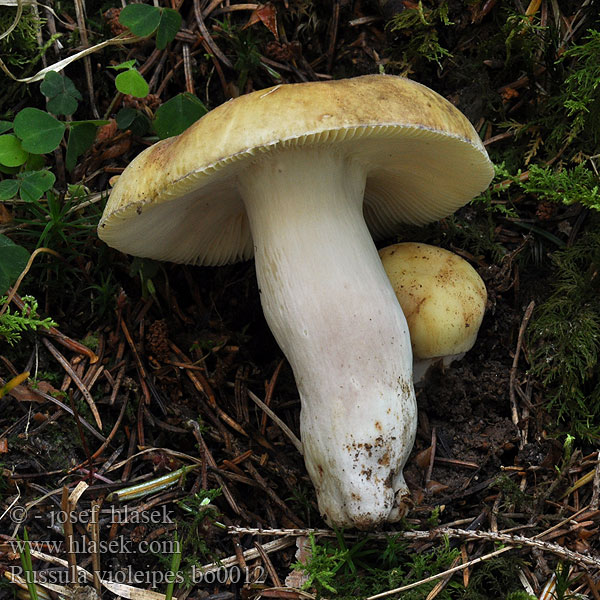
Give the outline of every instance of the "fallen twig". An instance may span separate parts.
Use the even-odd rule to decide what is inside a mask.
[[[99,429],[102,430],[102,422],[97,408],[95,402],[87,388],[68,362],[64,357],[48,339],[42,339],[43,343],[53,356],[61,365],[71,378],[81,392],[89,406]]]
[[[600,557],[585,555],[568,549],[556,544],[518,535],[480,531],[475,531],[442,527],[427,531],[395,531],[369,534],[374,538],[384,539],[390,537],[399,537],[411,540],[430,540],[440,536],[451,538],[478,539],[507,544],[512,548],[522,546],[537,548],[558,556],[567,561],[600,569]],[[310,534],[325,537],[336,537],[336,533],[332,530],[324,529],[271,529],[232,527],[227,529],[229,534],[269,535],[280,536],[306,536]],[[535,537],[540,537],[548,532],[544,532]]]
[[[303,444],[295,435],[287,425],[259,398],[249,389],[247,391],[250,398],[274,421],[291,441],[301,455],[303,455]]]

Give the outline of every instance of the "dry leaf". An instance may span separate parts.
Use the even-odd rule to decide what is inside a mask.
[[[111,159],[116,158],[127,152],[131,147],[132,141],[130,137],[124,137],[103,151],[99,158],[102,162],[103,161]]]
[[[431,446],[426,449],[419,452],[416,457],[415,460],[418,466],[422,469],[427,469],[430,463],[432,450]]]
[[[97,131],[95,142],[100,143],[105,142],[110,140],[117,134],[118,130],[117,124],[115,119],[110,119],[109,123],[100,127]]]
[[[311,554],[311,550],[309,538],[306,536],[300,536],[296,538],[297,550],[295,554],[296,560],[304,564],[306,564],[310,558]],[[285,580],[285,586],[300,589],[308,580],[308,576],[304,571],[293,569],[287,576]]]
[[[0,225],[4,225],[12,221],[13,217],[12,213],[4,204],[0,204]]]
[[[248,21],[243,29],[247,28],[261,21],[271,32],[278,41],[279,37],[277,26],[277,15],[275,7],[269,3],[264,5],[260,5],[252,12]]]
[[[448,489],[449,486],[436,481],[430,480],[426,485],[427,492],[431,494],[437,494],[442,492]]]
[[[45,400],[40,396],[36,392],[23,385],[19,385],[9,391],[9,395],[19,401],[24,402],[39,402]]]

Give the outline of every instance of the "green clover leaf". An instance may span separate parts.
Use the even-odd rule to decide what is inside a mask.
[[[161,9],[152,5],[140,4],[129,4],[122,9],[119,16],[119,20],[120,24],[130,29],[135,36],[144,37],[151,35],[157,28],[161,19]]]
[[[34,108],[28,107],[21,110],[16,116],[14,120],[14,132],[22,141],[22,145],[23,149],[34,154],[45,154],[51,152],[59,146],[64,134],[66,128],[65,124],[59,121],[47,112]]]
[[[30,154],[24,150],[23,150],[21,142],[15,135],[9,134],[0,135],[0,164],[10,167],[16,167],[20,166],[26,162]]]
[[[177,95],[166,102],[159,107],[156,112],[153,124],[155,130],[159,137],[163,139],[180,134],[207,112],[207,108],[197,97],[190,93],[185,92]]]
[[[143,77],[137,70],[133,68],[122,72],[117,75],[115,82],[118,91],[124,94],[128,94],[135,97],[140,98],[147,96],[149,92],[149,88],[148,84]]]
[[[27,250],[11,241],[8,237],[0,234],[0,294],[4,294],[6,291],[17,279],[26,266],[30,256]]]
[[[45,170],[40,170],[36,171],[29,171],[19,174],[20,181],[20,196],[23,201],[30,202],[36,202],[42,197],[44,193],[51,189],[56,179],[52,172]]]
[[[47,107],[49,112],[60,115],[72,115],[76,110],[78,105],[78,101],[83,99],[81,95],[70,78],[61,75],[54,71],[51,71],[46,74],[39,90],[47,97]]]

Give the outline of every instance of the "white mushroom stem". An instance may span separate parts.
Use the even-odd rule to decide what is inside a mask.
[[[464,352],[453,355],[419,359],[418,357],[414,356],[413,367],[413,382],[416,387],[422,387],[426,382],[429,370],[434,365],[441,365],[441,369],[448,367],[453,362],[462,359],[466,353]]]
[[[255,251],[257,275],[263,309],[269,326],[293,370],[302,402],[301,430],[307,470],[315,486],[320,510],[330,524],[368,529],[399,518],[405,513],[408,491],[401,471],[413,445],[416,426],[416,407],[412,382],[412,353],[406,321],[363,218],[362,208],[366,174],[365,168],[348,157],[315,148],[277,151],[257,160],[239,175],[238,182],[248,215]]]

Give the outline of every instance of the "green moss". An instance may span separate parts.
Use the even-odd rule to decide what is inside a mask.
[[[494,219],[491,213],[478,215],[478,218],[466,220],[453,215],[445,219],[443,224],[444,240],[444,246],[451,244],[468,251],[475,256],[484,255],[491,257],[492,261],[499,264],[506,253],[506,249],[502,245],[494,240]]]
[[[0,317],[0,338],[12,345],[20,341],[23,332],[30,331],[35,331],[39,328],[47,329],[57,325],[51,318],[40,319],[37,315],[37,311],[38,305],[36,299],[30,296],[23,296],[24,306],[21,311],[13,312],[7,307],[5,311]],[[7,296],[0,298],[0,307],[6,304]]]
[[[581,44],[566,50],[559,60],[560,65],[565,63],[569,65],[562,89],[562,94],[555,99],[554,104],[561,104],[568,120],[568,128],[566,132],[566,142],[570,143],[578,136],[583,134],[597,147],[600,137],[600,31],[589,29]]]
[[[317,598],[326,597],[341,600],[363,598],[418,582],[449,569],[460,554],[458,547],[451,544],[447,538],[442,539],[432,550],[416,553],[401,536],[390,536],[385,541],[366,538],[348,547],[340,533],[336,541],[310,539],[310,557],[307,562],[294,564],[293,568],[304,572],[309,577],[305,588],[315,592]],[[439,600],[485,600],[492,598],[518,600],[529,600],[529,596],[517,595],[522,588],[518,578],[518,570],[525,562],[513,555],[497,557],[482,563],[473,569],[469,585],[466,589],[460,577],[453,577],[436,596]],[[401,593],[402,600],[423,600],[440,581],[434,580]]]
[[[427,8],[420,0],[415,7],[408,7],[394,16],[389,23],[390,30],[402,36],[402,62],[405,69],[411,70],[423,59],[427,62],[434,62],[441,66],[440,61],[444,58],[452,56],[449,50],[442,46],[439,39],[438,26],[447,27],[453,25],[449,18],[447,2],[443,1],[435,8]]]
[[[559,422],[578,437],[597,439],[600,435],[600,379],[597,366],[600,358],[600,235],[598,229],[599,218],[595,217],[589,231],[585,234],[570,248],[555,252],[552,258],[555,268],[555,277],[551,295],[535,310],[529,332],[531,374],[540,380],[545,389],[549,408],[557,411]]]
[[[578,202],[587,207],[600,211],[600,193],[598,176],[583,164],[579,164],[574,169],[555,169],[534,165],[529,168],[529,179],[525,182],[519,182],[519,186],[526,193],[533,194],[541,201],[550,201],[570,205]]]
[[[99,334],[88,334],[81,342],[84,346],[94,351],[98,350],[99,344]]]
[[[539,25],[537,19],[523,14],[517,13],[507,9],[507,15],[504,23],[500,29],[500,35],[504,42],[505,57],[504,58],[505,66],[509,65],[513,68],[518,65],[530,72],[535,68],[537,60],[536,58],[546,45],[548,29]]]
[[[208,532],[213,526],[224,527],[218,520],[222,514],[212,502],[221,495],[221,488],[214,489],[202,490],[195,494],[183,498],[176,502],[183,516],[177,518],[177,528],[182,555],[180,570],[184,580],[184,586],[190,588],[194,582],[194,570],[199,568],[207,561],[215,561],[220,560],[207,541]],[[170,568],[171,556],[160,555],[159,559],[166,569]]]
[[[383,542],[385,546],[381,551],[374,548],[375,543],[381,547],[382,541],[365,538],[349,547],[340,532],[336,541],[322,540],[316,541],[314,536],[310,536],[310,557],[306,563],[295,563],[293,569],[304,571],[308,578],[305,588],[315,592],[318,598],[326,597],[340,600],[362,598],[415,582],[447,569],[459,554],[459,549],[451,547],[447,538],[443,540],[430,552],[417,553],[410,549],[408,543],[399,536],[391,536]],[[403,600],[422,600],[433,588],[438,581],[433,581],[417,587],[402,594]],[[450,600],[463,597],[464,586],[452,580],[437,597],[441,600]]]
[[[482,563],[472,570],[469,586],[462,597],[463,600],[487,600],[491,598],[504,598],[508,600],[528,600],[532,597],[523,592],[519,577],[519,571],[526,564],[524,560],[512,554],[509,556],[503,555],[491,559]]]
[[[503,507],[501,508],[510,507],[510,511],[517,511],[530,512],[533,506],[533,497],[523,492],[520,487],[512,478],[505,474],[501,474],[496,479],[493,486],[501,491],[503,496]]]
[[[22,78],[34,73],[41,58],[60,35],[53,36],[40,47],[38,44],[37,33],[42,27],[45,21],[37,16],[31,7],[25,6],[16,27],[11,31],[9,35],[0,40],[0,57],[10,72],[16,77]],[[0,70],[0,86],[2,90],[0,97],[0,114],[6,114],[10,116],[16,105],[30,93],[30,87],[21,83],[16,82]],[[12,25],[17,13],[17,8],[3,6],[0,12],[0,32],[6,32]]]
[[[262,80],[262,73],[263,69],[271,76],[278,80],[279,74],[262,64],[259,49],[262,39],[267,32],[267,28],[245,28],[234,25],[228,20],[217,21],[221,34],[230,46],[235,57],[233,68],[237,74],[236,86],[239,92],[243,94],[247,91],[247,84],[250,79]],[[270,82],[267,78],[262,84],[267,86]]]
[[[32,9],[25,7],[16,27],[4,38],[0,42],[0,55],[7,66],[21,69],[40,58],[38,45],[37,34],[43,25],[44,21],[38,17]],[[12,25],[17,14],[17,7],[4,7],[0,14],[0,31],[7,31]]]
[[[494,200],[507,200],[515,193],[520,196],[526,194],[536,201],[553,202],[568,205],[579,203],[588,208],[600,211],[600,180],[595,172],[587,167],[587,161],[576,165],[572,168],[553,168],[549,166],[533,164],[527,169],[527,177],[523,178],[522,170],[512,172],[503,164],[496,165],[496,177],[487,191],[473,202],[484,204],[487,210],[503,213],[507,216],[517,216],[516,212],[510,208],[510,203],[494,204]]]
[[[590,156],[598,153],[600,146],[600,31],[590,28],[578,43],[562,52],[556,44],[549,44],[545,51],[547,57],[543,64],[546,73],[541,75],[544,94],[539,94],[531,107],[529,122],[521,124],[523,130],[539,140],[539,144],[544,147],[548,156],[554,157],[558,154],[565,156],[573,156],[580,152]]]

